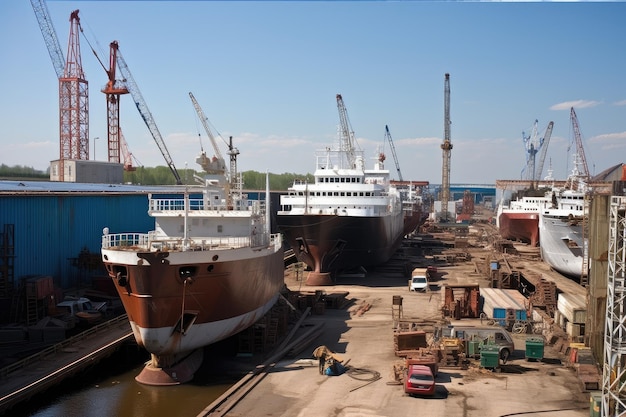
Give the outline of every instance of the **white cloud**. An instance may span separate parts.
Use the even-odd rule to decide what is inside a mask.
[[[568,110],[573,107],[578,109],[582,108],[586,108],[595,107],[602,103],[597,101],[591,100],[576,100],[574,101],[569,101],[556,104],[550,107],[550,110]]]

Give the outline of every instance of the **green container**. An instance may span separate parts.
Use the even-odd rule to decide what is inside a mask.
[[[481,346],[480,353],[481,367],[486,368],[497,368],[499,365],[499,347],[496,345],[491,345],[487,344]]]
[[[473,357],[477,356],[480,352],[480,341],[474,341],[472,340],[467,343],[468,347],[468,353],[467,351],[468,356]]]
[[[526,348],[525,353],[526,359],[543,359],[544,351],[544,342],[543,338],[538,338],[533,337],[526,339]]]
[[[600,391],[594,391],[590,393],[590,417],[600,417],[601,415],[602,397],[602,392]]]

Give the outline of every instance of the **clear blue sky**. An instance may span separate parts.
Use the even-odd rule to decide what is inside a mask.
[[[450,73],[451,97],[451,183],[494,183],[496,179],[519,179],[527,158],[521,132],[530,133],[537,118],[540,134],[551,120],[555,123],[545,165],[552,163],[555,178],[565,178],[572,165],[570,107],[575,107],[592,175],[626,160],[626,3],[480,3],[399,1],[338,2],[148,1],[48,1],[47,5],[66,56],[70,13],[77,8],[85,34],[107,64],[110,42],[115,39],[152,113],[177,168],[196,168],[195,159],[200,150],[199,132],[205,149],[212,154],[211,146],[188,96],[191,90],[221,137],[233,136],[241,170],[301,173],[314,172],[314,152],[336,142],[339,119],[335,95],[343,96],[353,130],[368,160],[376,155],[377,147],[384,146],[388,168],[397,176],[389,145],[384,142],[385,125],[389,126],[404,179],[441,183],[444,104],[444,73]],[[0,36],[3,40],[0,115],[0,163],[46,169],[59,156],[58,123],[58,82],[30,1],[0,1]],[[82,61],[90,89],[90,123],[91,151],[99,161],[106,158],[106,101],[101,91],[108,77],[81,36]],[[120,123],[132,154],[145,166],[165,165],[164,159],[129,96],[122,99]]]

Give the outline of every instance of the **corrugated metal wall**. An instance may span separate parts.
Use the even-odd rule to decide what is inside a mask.
[[[14,241],[14,285],[18,284],[20,277],[36,275],[49,275],[53,277],[55,286],[65,289],[75,287],[79,284],[89,282],[92,276],[103,275],[104,271],[92,271],[76,266],[76,261],[82,250],[100,256],[102,229],[107,226],[112,233],[123,232],[146,232],[154,228],[154,220],[147,215],[148,201],[147,194],[138,193],[122,194],[109,194],[55,193],[50,195],[41,194],[27,195],[0,195],[0,232],[4,231],[5,224],[13,224],[15,236]]]

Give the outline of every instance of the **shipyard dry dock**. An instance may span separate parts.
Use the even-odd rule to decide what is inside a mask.
[[[596,363],[583,363],[578,359],[587,358],[588,350],[566,340],[567,336],[557,325],[548,323],[542,330],[545,350],[539,360],[527,360],[526,339],[538,335],[512,333],[516,349],[504,364],[501,360],[495,368],[485,368],[480,359],[470,358],[462,364],[441,364],[436,380],[436,394],[432,399],[406,396],[397,371],[405,359],[398,356],[394,344],[394,333],[401,328],[419,329],[429,333],[444,320],[475,323],[481,320],[458,317],[476,307],[471,302],[451,316],[451,304],[446,305],[446,295],[454,288],[484,288],[514,280],[520,270],[533,279],[538,274],[566,294],[584,293],[584,288],[552,272],[536,258],[533,251],[516,257],[496,274],[484,273],[482,266],[494,257],[492,240],[482,227],[470,226],[465,238],[455,239],[457,245],[442,245],[441,250],[427,256],[413,254],[414,248],[406,247],[389,263],[363,275],[343,276],[333,286],[307,287],[291,268],[286,269],[285,282],[292,293],[318,300],[312,307],[303,308],[296,302],[292,303],[300,316],[274,350],[255,355],[247,374],[220,398],[197,412],[197,416],[316,416],[412,416],[416,414],[431,416],[501,416],[530,414],[536,416],[587,416],[598,400],[594,393],[599,387]],[[437,263],[437,270],[426,293],[409,292],[405,264],[425,261]],[[321,375],[312,351],[323,345],[341,357],[348,371],[338,376]],[[16,392],[26,385],[21,372],[1,376],[3,389]],[[52,357],[49,364],[55,369],[40,368],[35,373],[40,377],[51,375],[66,365]],[[430,236],[432,242],[445,241],[450,231]],[[130,336],[128,324],[120,324],[120,337]],[[583,373],[589,366],[596,369],[595,375]],[[336,302],[338,293],[346,302]],[[459,300],[454,304],[465,304]]]
[[[443,251],[438,258],[450,260],[440,262],[428,292],[410,292],[398,258],[363,277],[342,277],[338,285],[319,287],[304,287],[291,273],[285,277],[289,289],[329,295],[347,294],[348,305],[341,308],[320,307],[304,320],[301,332],[319,325],[324,331],[309,340],[308,344],[295,353],[273,358],[252,372],[231,390],[201,412],[199,416],[259,417],[264,416],[378,416],[399,417],[419,415],[430,416],[469,416],[494,417],[520,415],[547,416],[590,416],[590,410],[598,410],[600,400],[597,394],[600,383],[597,364],[589,362],[589,349],[568,341],[569,336],[548,319],[536,333],[511,333],[516,348],[505,364],[498,359],[496,368],[487,368],[481,359],[469,358],[462,364],[441,364],[436,379],[436,395],[430,399],[407,396],[396,370],[405,362],[394,346],[394,332],[403,327],[431,332],[442,320],[446,294],[453,288],[491,287],[492,281],[512,278],[506,273],[491,276],[478,273],[476,264],[491,256],[488,237],[481,245],[481,232],[470,232],[467,247],[463,250]],[[556,288],[561,288],[568,293],[585,292],[583,288],[552,272],[531,253],[522,266],[535,270],[526,272],[532,276],[539,273]],[[318,346],[325,346],[342,358],[347,371],[339,376],[320,375],[318,362],[312,355]],[[530,337],[540,341],[541,351],[539,357],[527,350]],[[480,324],[480,319],[448,318],[451,323]],[[462,260],[461,252],[471,253],[472,260]],[[527,324],[538,326],[531,317]]]

